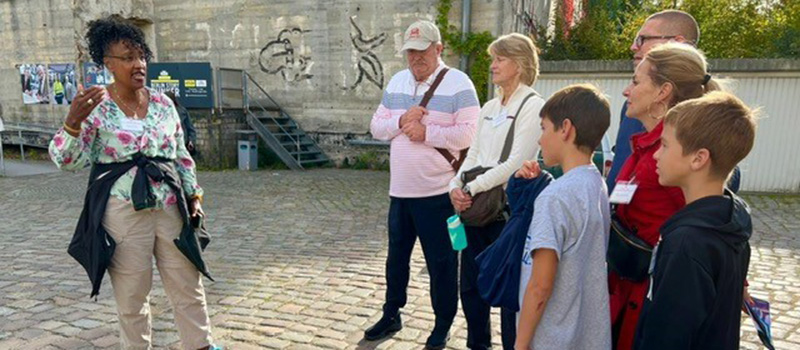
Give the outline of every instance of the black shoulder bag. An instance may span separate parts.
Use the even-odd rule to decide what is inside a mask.
[[[642,281],[647,278],[648,272],[653,250],[652,246],[636,235],[636,230],[632,230],[626,227],[612,210],[611,223],[607,254],[607,262],[609,268],[622,278],[628,280],[636,282]]]

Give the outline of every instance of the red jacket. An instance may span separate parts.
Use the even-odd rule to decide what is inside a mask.
[[[628,228],[637,231],[637,235],[652,245],[656,244],[659,239],[659,228],[665,221],[685,205],[685,200],[681,189],[677,187],[664,187],[659,184],[656,169],[656,162],[652,155],[660,148],[660,138],[664,122],[660,122],[652,131],[635,135],[631,139],[633,152],[621,169],[616,181],[618,182],[628,181],[633,178],[638,187],[630,204],[617,206],[616,214]]]
[[[630,204],[617,206],[616,214],[627,227],[636,230],[638,236],[654,246],[660,239],[659,228],[663,223],[685,205],[685,199],[680,188],[661,186],[658,182],[658,176],[656,172],[656,162],[652,155],[660,148],[660,138],[663,127],[663,122],[657,125],[652,131],[635,135],[631,139],[633,152],[624,164],[617,178],[617,183],[633,179],[638,186]],[[621,350],[631,350],[640,311],[646,294],[649,281],[647,280],[637,283],[621,279],[613,273],[609,273],[610,304],[612,324],[621,323],[620,332],[616,349]]]

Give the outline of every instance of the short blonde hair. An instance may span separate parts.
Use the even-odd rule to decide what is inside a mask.
[[[682,148],[684,156],[701,149],[706,149],[710,152],[712,176],[726,180],[736,165],[749,154],[754,144],[758,116],[758,112],[751,109],[735,96],[726,92],[716,91],[699,98],[686,101],[675,106],[665,116],[664,124],[675,128],[676,137]]]
[[[500,37],[490,44],[487,50],[490,55],[506,57],[516,63],[520,70],[520,81],[525,84],[531,86],[534,84],[539,74],[539,66],[538,51],[532,39],[527,36],[517,33],[511,33]]]
[[[681,43],[671,42],[656,46],[645,55],[644,59],[651,64],[651,70],[647,73],[656,85],[668,83],[673,84],[672,99],[667,103],[669,107],[686,100],[699,97],[710,91],[724,90],[719,80],[711,77],[707,71],[707,61],[703,53],[691,45]]]

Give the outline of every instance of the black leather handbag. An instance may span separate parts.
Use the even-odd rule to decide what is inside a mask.
[[[623,279],[639,282],[647,278],[650,263],[653,251],[653,247],[635,234],[635,231],[628,229],[613,213],[611,216],[611,224],[607,254],[607,259],[608,267]]]
[[[507,199],[505,191],[502,185],[499,185],[486,191],[476,194],[472,199],[472,205],[465,211],[460,214],[461,222],[468,226],[482,227],[503,218],[503,213],[506,208]],[[509,157],[513,143],[515,125],[521,111],[528,99],[536,95],[536,92],[528,94],[521,103],[513,119],[506,136],[504,144],[498,164],[505,162]],[[486,172],[493,168],[478,166],[462,172],[461,179],[463,184],[467,184]]]

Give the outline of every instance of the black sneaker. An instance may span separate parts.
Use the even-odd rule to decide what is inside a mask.
[[[402,321],[399,311],[396,315],[390,317],[385,314],[383,316],[376,324],[366,330],[364,334],[364,339],[371,341],[382,339],[388,337],[402,329]]]
[[[425,350],[440,350],[445,348],[448,340],[449,340],[449,334],[448,329],[441,330],[443,328],[434,327],[433,331],[426,341]]]

